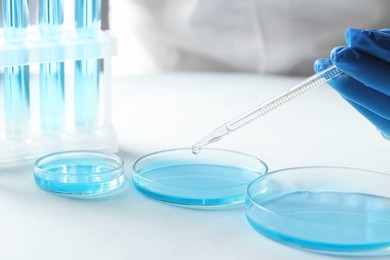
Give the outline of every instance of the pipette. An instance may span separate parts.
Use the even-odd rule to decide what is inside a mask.
[[[331,65],[330,67],[304,80],[298,84],[250,110],[217,128],[201,139],[192,146],[192,153],[197,154],[200,152],[202,147],[214,142],[218,141],[247,124],[257,119],[274,110],[283,104],[292,100],[310,90],[323,84],[343,73],[343,72],[334,65]]]

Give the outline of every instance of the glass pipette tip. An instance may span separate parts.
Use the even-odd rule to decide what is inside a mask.
[[[332,65],[324,70],[309,77],[298,84],[250,110],[217,128],[195,143],[192,147],[192,152],[197,155],[205,145],[218,141],[242,127],[274,110],[283,104],[288,102],[305,93],[310,90],[315,88],[325,83],[343,73],[343,72],[334,65]]]

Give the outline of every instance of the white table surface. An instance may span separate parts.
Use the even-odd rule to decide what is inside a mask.
[[[170,74],[162,75],[113,78],[113,119],[118,135],[120,151],[127,164],[127,180],[130,184],[125,191],[109,198],[97,200],[76,200],[53,195],[39,189],[33,182],[32,165],[13,167],[1,166],[0,174],[0,259],[195,259],[338,259],[333,257],[310,253],[286,246],[263,237],[250,227],[246,220],[243,208],[219,210],[195,210],[161,203],[150,199],[139,193],[130,182],[130,166],[136,158],[157,150],[191,146],[197,140],[216,127],[298,82],[301,79],[268,76],[219,74]],[[266,162],[271,170],[291,167],[313,165],[331,165],[363,168],[390,173],[390,142],[383,139],[373,126],[356,112],[329,87],[324,86],[311,92],[284,106],[212,146],[235,150],[257,156]]]

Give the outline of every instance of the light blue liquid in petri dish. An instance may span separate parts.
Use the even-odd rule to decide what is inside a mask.
[[[265,235],[281,242],[309,248],[313,250],[327,250],[340,251],[346,253],[350,251],[375,250],[390,247],[390,199],[382,197],[364,194],[354,193],[326,192],[313,192],[297,191],[261,201],[262,210],[251,205],[251,201],[247,200],[247,217],[249,222],[256,230]]]
[[[231,166],[208,164],[193,164],[190,162],[187,164],[182,161],[170,161],[166,163],[153,164],[148,167],[144,167],[138,174],[134,175],[134,182],[137,188],[142,192],[155,199],[178,204],[191,205],[219,205],[236,203],[245,200],[245,192],[248,183],[259,176],[259,172],[255,172],[244,168]]]
[[[116,189],[124,183],[123,166],[116,161],[109,158],[107,159],[99,157],[79,158],[75,157],[52,159],[54,160],[44,159],[38,160],[34,167],[34,174],[35,180],[38,186],[43,189],[51,192],[74,195],[89,195],[106,193]]]

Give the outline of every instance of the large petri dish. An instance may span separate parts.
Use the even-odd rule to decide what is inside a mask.
[[[184,206],[221,206],[238,204],[245,201],[247,185],[252,181],[267,172],[267,165],[259,159],[249,155],[233,151],[217,149],[203,149],[199,154],[194,155],[191,149],[184,148],[182,149],[164,150],[144,156],[136,161],[133,166],[133,181],[137,189],[148,196],[154,199]]]
[[[40,158],[34,163],[34,178],[37,185],[44,190],[63,195],[82,197],[99,197],[108,195],[117,192],[124,187],[124,160],[115,154],[106,153],[95,151],[64,151],[66,152],[53,153]]]
[[[382,173],[358,169],[331,167],[306,167],[286,169],[272,172],[257,179],[248,186],[246,206],[246,213],[249,223],[260,233],[279,242],[320,253],[339,255],[367,256],[386,255],[390,253],[390,176]]]

